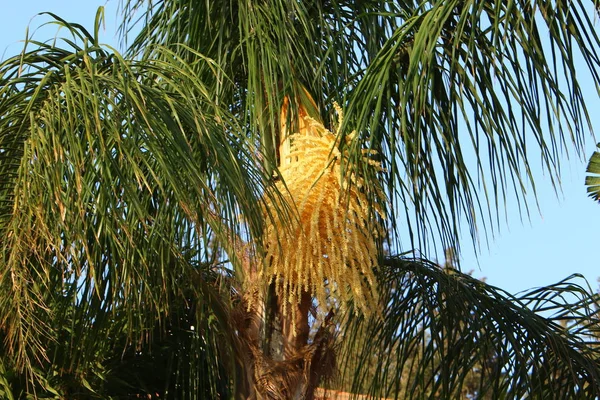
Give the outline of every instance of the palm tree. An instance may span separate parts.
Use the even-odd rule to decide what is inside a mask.
[[[460,398],[464,393],[481,398],[593,398],[600,395],[600,370],[595,296],[575,277],[516,297],[451,268],[444,269],[426,259],[439,247],[460,248],[459,229],[466,224],[474,240],[497,228],[502,206],[511,192],[526,206],[523,195],[532,184],[531,150],[554,179],[558,178],[559,147],[569,144],[579,151],[591,123],[573,62],[577,52],[597,85],[600,41],[592,24],[593,5],[578,1],[427,1],[423,2],[295,0],[252,1],[122,0],[124,34],[138,21],[139,33],[123,55],[98,41],[103,9],[98,10],[94,33],[50,15],[68,32],[65,40],[48,43],[28,39],[24,51],[0,64],[0,394],[7,398],[230,398],[311,399],[318,384],[388,398]]]

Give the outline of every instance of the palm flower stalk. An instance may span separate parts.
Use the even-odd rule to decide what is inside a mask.
[[[275,282],[276,293],[283,301],[283,314],[289,313],[288,304],[300,304],[303,293],[310,293],[316,300],[322,317],[330,308],[343,307],[348,301],[353,300],[357,310],[367,315],[377,308],[378,300],[376,281],[373,270],[378,263],[378,244],[382,230],[375,214],[382,216],[381,207],[373,207],[367,196],[377,196],[377,205],[383,201],[383,192],[370,193],[363,187],[360,177],[348,167],[348,155],[344,148],[348,148],[356,134],[343,135],[340,130],[343,120],[341,107],[334,105],[338,116],[337,129],[335,133],[327,129],[322,122],[312,118],[301,103],[298,107],[298,132],[288,135],[287,123],[288,103],[287,98],[282,108],[282,139],[280,145],[280,179],[276,184],[284,200],[293,210],[291,220],[274,219],[268,226],[265,234],[266,266],[263,272]],[[365,151],[364,159],[368,168],[380,169],[379,164],[368,157],[370,151]],[[346,146],[339,146],[343,140]],[[291,307],[292,315],[296,308]]]

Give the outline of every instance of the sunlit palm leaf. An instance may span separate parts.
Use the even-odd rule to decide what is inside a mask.
[[[585,183],[587,187],[588,196],[597,201],[600,201],[600,152],[595,151],[590,158],[588,164],[587,171],[589,175],[586,178]]]
[[[228,313],[215,313],[221,300],[218,288],[204,283],[188,286],[201,265],[205,271],[221,259],[221,247],[234,240],[228,233],[237,231],[238,213],[245,214],[251,233],[260,230],[262,210],[259,204],[266,178],[254,162],[259,152],[239,135],[242,131],[228,111],[217,104],[213,80],[205,84],[193,70],[218,71],[213,62],[196,53],[196,63],[190,65],[166,49],[153,49],[170,61],[127,61],[115,52],[96,43],[93,36],[77,26],[58,21],[74,35],[72,40],[64,40],[65,47],[29,41],[27,51],[0,64],[0,224],[0,330],[4,339],[4,353],[13,358],[15,367],[33,374],[34,366],[62,360],[63,373],[94,361],[108,337],[122,336],[134,346],[148,341],[148,334],[168,316],[171,304],[188,290],[187,297],[210,305],[199,317],[217,316],[220,324],[210,326],[215,338],[228,323]],[[60,339],[61,330],[67,327],[72,342],[60,350],[69,358],[53,359],[50,343]]]
[[[474,235],[478,223],[493,222],[498,216],[492,210],[502,210],[511,191],[518,198],[527,191],[530,184],[534,191],[526,143],[539,147],[543,164],[555,178],[560,144],[570,140],[578,151],[590,121],[575,74],[573,51],[578,47],[589,66],[598,64],[598,42],[588,9],[580,2],[458,2],[425,2],[421,7],[395,15],[403,20],[391,33],[376,56],[371,59],[364,75],[351,95],[347,115],[356,117],[359,132],[371,132],[370,145],[391,149],[388,154],[390,190],[394,192],[397,204],[410,202],[415,205],[413,220],[418,228],[414,233],[417,242],[423,242],[424,232],[441,233],[444,243],[451,245],[462,216],[468,221]],[[591,67],[592,78],[597,81],[596,67]],[[561,82],[563,71],[567,85]]]
[[[466,220],[473,236],[496,227],[507,199],[513,196],[522,200],[527,192],[535,192],[529,153],[540,153],[542,165],[554,180],[557,176],[560,149],[570,142],[578,152],[589,129],[589,118],[575,70],[576,53],[589,69],[593,81],[599,84],[599,41],[593,23],[594,4],[582,1],[428,1],[419,3],[384,1],[287,1],[259,2],[229,1],[222,4],[184,0],[162,0],[151,3],[139,0],[123,0],[127,22],[137,18],[148,21],[132,48],[135,53],[155,42],[167,45],[183,42],[215,59],[233,80],[223,85],[223,93],[248,122],[251,131],[272,154],[278,108],[284,96],[294,94],[296,81],[306,86],[326,116],[334,100],[345,106],[347,133],[355,129],[363,136],[352,147],[357,165],[362,147],[377,148],[387,172],[385,179],[393,203],[390,209],[392,227],[408,227],[412,242],[422,250],[430,237],[442,238],[442,245],[456,247],[459,225]],[[528,203],[519,202],[526,212]]]

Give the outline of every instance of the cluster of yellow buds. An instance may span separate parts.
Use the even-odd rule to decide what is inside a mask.
[[[285,219],[272,221],[265,232],[266,265],[263,273],[276,283],[276,291],[286,304],[299,304],[302,292],[309,292],[316,300],[322,313],[333,307],[343,307],[349,300],[353,300],[356,308],[364,314],[369,314],[377,308],[378,299],[374,271],[378,261],[378,240],[382,231],[373,214],[382,210],[376,205],[383,200],[383,192],[379,189],[375,194],[380,202],[369,201],[367,193],[356,173],[344,172],[342,163],[348,162],[345,150],[340,151],[341,132],[334,133],[325,128],[323,124],[310,117],[300,105],[298,132],[284,137],[280,149],[280,181],[276,184],[285,201],[292,211],[292,216]],[[365,156],[369,168],[380,168],[379,164],[368,158],[372,152],[367,150]],[[343,117],[341,109],[336,105],[339,128]],[[344,140],[351,141],[354,135],[344,135]],[[273,206],[268,199],[267,206]]]

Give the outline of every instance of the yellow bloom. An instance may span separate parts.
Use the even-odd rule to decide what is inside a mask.
[[[281,181],[276,184],[285,201],[297,212],[292,220],[276,221],[267,227],[265,238],[266,258],[265,274],[275,280],[278,295],[294,304],[299,302],[302,291],[307,291],[316,298],[322,313],[333,307],[342,306],[352,298],[357,309],[367,315],[376,308],[378,300],[373,268],[377,265],[378,253],[377,241],[380,230],[368,205],[367,194],[359,186],[359,178],[345,176],[340,164],[347,157],[339,151],[338,136],[325,128],[323,124],[309,117],[304,109],[300,108],[299,132],[283,138],[280,148],[280,167]],[[368,162],[370,168],[379,168],[378,163]],[[341,110],[336,106],[341,126]],[[377,196],[383,201],[382,191],[378,190]],[[353,135],[346,135],[350,141]],[[346,182],[351,183],[346,189]]]

